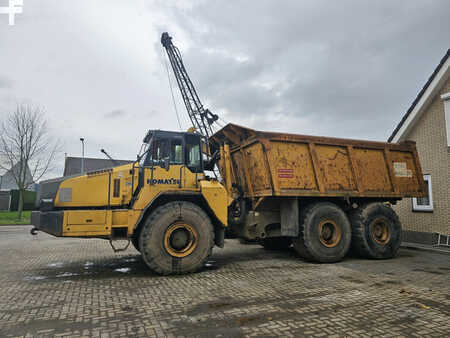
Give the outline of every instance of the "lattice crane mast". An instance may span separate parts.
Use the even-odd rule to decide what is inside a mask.
[[[218,119],[218,115],[214,114],[208,109],[204,108],[200,100],[193,84],[184,66],[180,51],[172,42],[172,37],[166,32],[164,32],[161,37],[161,42],[166,51],[172,67],[179,88],[187,111],[192,124],[196,132],[204,136],[208,141],[210,136],[214,133],[212,126]]]

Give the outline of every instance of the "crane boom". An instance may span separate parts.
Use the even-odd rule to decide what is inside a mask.
[[[166,32],[164,32],[161,37],[161,42],[166,51],[172,67],[179,88],[191,122],[197,133],[201,134],[208,139],[214,132],[212,128],[213,123],[218,120],[218,115],[214,114],[208,109],[204,108],[200,100],[193,84],[187,72],[182,59],[181,54],[177,47],[173,45],[171,36]]]

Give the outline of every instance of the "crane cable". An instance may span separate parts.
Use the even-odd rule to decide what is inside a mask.
[[[180,130],[181,132],[182,130],[182,129],[179,115],[176,104],[173,91],[172,82],[171,82],[169,70],[167,61],[165,56],[163,53],[163,58],[164,60],[168,78],[168,80],[171,92],[172,99],[178,123]]]

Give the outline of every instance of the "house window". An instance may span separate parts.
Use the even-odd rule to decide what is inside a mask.
[[[426,194],[424,197],[418,198],[412,198],[413,207],[413,211],[417,211],[432,212],[433,210],[432,184],[431,179],[431,175],[427,174],[423,176],[426,186]]]

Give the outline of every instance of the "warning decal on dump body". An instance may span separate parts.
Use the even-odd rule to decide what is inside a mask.
[[[294,174],[293,169],[278,169],[278,177],[281,178],[293,178],[294,176]]]
[[[397,177],[412,177],[412,171],[411,169],[407,169],[407,165],[406,162],[395,162],[393,163],[394,171],[394,175]]]

